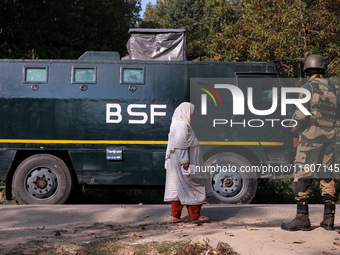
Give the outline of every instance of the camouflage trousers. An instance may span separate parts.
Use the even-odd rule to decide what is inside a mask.
[[[296,156],[295,161],[296,170],[294,174],[294,186],[295,198],[298,202],[302,200],[304,201],[308,200],[309,196],[309,188],[312,182],[314,177],[318,178],[320,182],[320,187],[322,196],[325,203],[336,203],[336,195],[335,182],[333,177],[334,163],[334,155],[335,143],[299,143]]]

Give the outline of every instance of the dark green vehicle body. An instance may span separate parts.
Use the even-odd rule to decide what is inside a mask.
[[[15,177],[16,172],[23,168],[22,163],[29,158],[39,155],[52,155],[64,162],[71,177],[71,183],[65,184],[73,187],[78,184],[93,185],[112,185],[143,186],[164,185],[165,181],[164,159],[169,128],[174,110],[181,102],[190,101],[190,78],[230,78],[237,79],[238,75],[257,75],[277,77],[278,72],[274,63],[237,63],[172,61],[132,61],[120,60],[113,52],[99,53],[92,52],[91,58],[84,57],[77,60],[0,60],[0,180],[5,181],[8,195],[11,187],[18,193],[22,192],[33,199],[18,199],[22,203],[63,203],[69,195],[69,191],[63,196],[61,187],[64,179],[57,174],[51,176],[56,178],[52,190],[39,192],[47,196],[36,196],[25,184],[15,183],[15,179],[27,181],[34,185],[44,188],[48,182],[41,176],[32,181],[32,170],[36,174],[40,171],[39,167],[54,168],[49,165],[37,165],[38,170],[28,169],[22,179]],[[232,153],[244,158],[251,164],[274,162],[280,164],[289,162],[291,142],[287,132],[281,135],[282,128],[266,129],[229,128],[222,141],[210,131],[211,136],[202,141],[202,150],[205,160],[221,153]],[[229,199],[214,201],[221,203],[249,202],[255,194],[256,184],[254,190],[244,199],[242,194],[235,200]],[[136,81],[124,80],[125,70],[139,73]],[[77,70],[86,72],[90,70],[92,79],[76,78]],[[118,104],[121,108],[121,123],[111,123],[110,120],[118,122],[115,112]],[[46,74],[46,78],[34,78],[34,71],[41,72]],[[128,123],[134,120],[146,123],[140,124]],[[198,137],[207,130],[197,130]],[[220,141],[225,143],[218,144],[211,141]],[[107,118],[108,111],[114,114]],[[110,104],[116,106],[107,110]],[[26,190],[19,191],[20,186]],[[58,199],[50,200],[57,195]]]

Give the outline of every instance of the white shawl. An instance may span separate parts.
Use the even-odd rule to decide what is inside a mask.
[[[166,153],[165,168],[167,169],[166,178],[166,183],[164,201],[179,201],[183,204],[191,205],[202,204],[206,199],[205,187],[202,180],[198,179],[194,179],[190,176],[182,175],[180,168],[181,168],[181,157],[183,150],[189,151],[190,164],[201,166],[203,164],[198,140],[195,135],[190,125],[190,123],[194,110],[194,105],[186,102],[179,105],[176,109],[173,115],[168,138],[168,144]]]
[[[170,131],[168,137],[168,143],[166,153],[165,169],[167,169],[167,163],[171,156],[171,154],[175,152],[175,150],[188,150],[196,138],[192,129],[190,125],[191,117],[194,111],[194,105],[190,103],[184,102],[178,106],[175,110],[172,118],[172,122],[170,127]]]

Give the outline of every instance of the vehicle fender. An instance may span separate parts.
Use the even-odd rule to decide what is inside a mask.
[[[6,181],[8,175],[10,171],[10,169],[16,153],[16,150],[12,150],[2,149],[4,150],[0,150],[0,159],[1,157],[0,164],[0,180],[5,181]]]
[[[265,163],[267,162],[267,159],[266,154],[263,148],[263,146],[220,146],[216,147],[212,146],[201,146],[202,152],[204,156],[204,160],[216,154],[223,152],[233,152],[238,154],[244,157],[252,163],[252,164]]]
[[[259,159],[259,163],[263,163],[263,164],[267,162],[267,159],[266,154],[262,146],[248,146],[248,149],[252,151],[258,158]]]

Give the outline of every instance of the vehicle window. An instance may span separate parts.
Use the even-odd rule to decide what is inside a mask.
[[[74,68],[73,75],[73,83],[96,83],[96,69],[94,68]]]
[[[121,68],[121,83],[132,84],[145,84],[144,68]]]
[[[272,100],[272,88],[274,87],[278,87],[278,79],[276,74],[258,74],[260,75],[252,74],[237,74],[237,84],[246,94],[246,90],[249,86],[253,88],[253,93],[254,101],[263,102],[271,102]]]
[[[40,68],[34,68],[29,67],[25,68],[25,77],[24,81],[26,82],[33,83],[31,82],[38,83],[46,83],[47,81],[47,69],[46,67]]]

